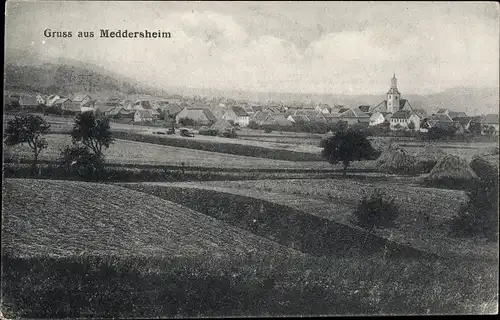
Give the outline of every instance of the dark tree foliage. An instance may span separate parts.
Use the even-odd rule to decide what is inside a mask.
[[[184,126],[194,126],[196,124],[195,120],[194,120],[190,118],[181,118],[180,120],[179,118],[179,123]]]
[[[496,130],[494,126],[486,125],[483,128],[483,133],[488,136],[491,136],[495,134]]]
[[[76,115],[74,126],[71,134],[73,143],[81,142],[82,143],[100,157],[102,157],[102,147],[109,148],[113,141],[110,130],[109,119],[101,116],[97,116],[92,112],[84,112]]]
[[[471,162],[471,167],[477,174],[479,178],[479,182],[466,190],[469,200],[463,204],[459,211],[458,216],[453,219],[451,225],[451,230],[454,235],[465,237],[472,236],[483,236],[492,241],[496,241],[498,237],[498,218],[499,175],[498,168],[489,163],[485,159],[477,158]]]
[[[359,161],[365,159],[372,159],[376,153],[374,148],[373,148],[363,132],[358,130],[348,129],[344,131],[337,131],[334,136],[332,136],[326,139],[323,144],[323,150],[322,155],[329,163],[334,164],[341,162],[344,166],[344,177],[347,172],[347,168],[352,161]]]
[[[475,135],[481,135],[482,131],[482,124],[479,122],[471,122],[468,131],[469,129],[469,132]]]
[[[68,147],[61,151],[61,168],[72,175],[76,175],[86,180],[99,180],[100,175],[104,167],[104,160],[102,156],[91,152],[87,146],[81,145],[66,146]]]
[[[33,166],[33,171],[36,172],[37,168],[37,163],[39,155],[47,146],[47,140],[42,136],[49,132],[51,126],[41,116],[27,115],[22,117],[17,116],[8,122],[5,134],[5,144],[8,146],[12,146],[27,143],[34,153]]]
[[[450,126],[445,128],[441,127],[433,127],[429,129],[428,135],[429,139],[434,140],[447,139],[455,136],[456,130],[456,129]]]
[[[369,196],[364,196],[360,202],[354,214],[357,219],[358,224],[362,227],[372,229],[375,227],[393,227],[395,219],[399,216],[399,209],[394,203],[394,199],[388,199],[384,193],[381,190],[377,189]]]
[[[415,130],[416,126],[414,122],[412,121],[411,120],[408,124],[408,129],[411,130]]]

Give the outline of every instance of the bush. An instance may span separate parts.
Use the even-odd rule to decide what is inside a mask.
[[[183,118],[179,119],[178,123],[184,126],[194,126],[196,124],[195,120],[194,120],[190,118]]]
[[[63,171],[71,176],[77,176],[85,180],[92,181],[97,181],[103,172],[104,166],[104,160],[102,156],[90,152],[89,147],[74,145],[67,147],[61,151],[61,168]]]
[[[207,128],[203,128],[205,129],[200,129],[199,132],[200,135],[216,136],[220,133],[219,132],[217,129]]]
[[[475,171],[479,178],[479,182],[466,190],[469,201],[463,204],[459,211],[458,216],[451,221],[451,234],[460,237],[484,236],[491,241],[496,241],[498,236],[498,190],[499,185],[498,176],[498,169],[484,159],[477,157],[471,162],[470,167]]]
[[[395,219],[399,216],[399,210],[394,203],[394,199],[388,199],[381,190],[375,189],[369,197],[365,195],[360,202],[354,214],[357,219],[358,225],[365,228],[372,229],[375,227],[393,227]]]
[[[271,133],[273,131],[271,127],[266,127],[264,130],[265,133]]]

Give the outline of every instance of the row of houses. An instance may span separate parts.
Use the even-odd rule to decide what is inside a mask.
[[[58,95],[40,96],[20,96],[12,95],[8,98],[16,100],[24,107],[33,107],[41,104],[75,112],[93,111],[100,112],[115,118],[125,118],[135,122],[150,122],[160,118],[165,121],[179,123],[183,119],[187,118],[203,125],[209,125],[219,121],[232,122],[246,128],[252,121],[258,125],[269,125],[290,126],[294,124],[311,122],[322,123],[335,123],[339,121],[344,121],[351,125],[355,124],[367,126],[375,126],[386,124],[392,130],[403,130],[411,128],[415,130],[426,131],[433,127],[454,128],[459,132],[467,131],[472,123],[479,123],[484,126],[493,126],[498,133],[498,114],[493,114],[480,117],[470,117],[462,112],[457,112],[447,109],[442,109],[428,117],[424,108],[412,105],[407,99],[402,99],[397,86],[397,80],[394,75],[391,81],[391,87],[387,93],[387,99],[374,106],[364,105],[353,108],[337,105],[332,107],[327,104],[309,105],[289,105],[269,104],[265,106],[244,102],[228,101],[224,103],[213,101],[209,102],[199,101],[186,101],[181,97],[169,98],[152,101],[146,98],[138,97],[132,100],[123,100],[117,97],[111,97],[107,99],[93,99],[89,94],[77,94],[70,98]]]

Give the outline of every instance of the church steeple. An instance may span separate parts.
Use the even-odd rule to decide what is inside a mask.
[[[393,74],[393,78],[391,80],[391,88],[396,88],[397,90],[397,80],[395,76],[395,71]]]
[[[391,86],[388,92],[387,93],[387,112],[393,113],[399,111],[400,105],[400,95],[401,95],[397,88],[397,80],[395,76],[395,71],[391,80]]]

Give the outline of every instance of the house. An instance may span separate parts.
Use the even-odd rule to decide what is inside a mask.
[[[448,114],[449,117],[453,119],[453,118],[462,117],[467,117],[467,114],[464,112],[449,111]]]
[[[81,107],[81,112],[91,111],[93,112],[97,109],[95,108],[96,100],[92,99],[91,99],[80,105]]]
[[[409,122],[413,122],[414,126],[414,130],[420,130],[420,117],[415,113],[406,110],[404,111],[399,111],[393,114],[390,120],[390,126],[391,130],[398,130],[398,126],[401,129],[408,129]]]
[[[241,127],[245,127],[248,126],[250,117],[243,107],[239,106],[234,106],[230,108],[223,114],[222,118],[223,120],[232,121],[235,123],[238,123]]]
[[[33,96],[23,95],[22,97],[21,95],[19,102],[20,104],[23,109],[35,109],[39,104],[35,96]]]
[[[352,124],[359,123],[369,124],[370,118],[367,114],[356,108],[350,108],[339,115],[340,120],[346,121],[348,124]]]
[[[61,107],[61,109],[66,111],[70,111],[74,113],[78,113],[82,112],[80,103],[76,102],[74,102],[68,99],[68,101],[67,102],[62,104]],[[57,102],[53,105],[56,105],[57,107]]]
[[[69,98],[61,98],[53,102],[52,106],[60,108],[64,110],[72,110],[73,108],[71,101]]]
[[[209,125],[216,122],[217,120],[211,111],[207,108],[185,107],[182,111],[177,114],[175,118],[177,123],[179,123],[179,119],[188,118],[193,120],[197,123],[204,125]]]
[[[292,124],[292,122],[286,119],[284,115],[285,114],[281,114],[271,113],[263,122],[262,124],[265,125],[270,125],[287,126],[291,126]]]
[[[331,124],[337,123],[338,121],[342,120],[338,114],[323,114],[323,118],[324,118],[326,123]]]
[[[91,100],[91,97],[89,95],[85,94],[77,94],[70,100],[75,103],[80,103],[78,104],[83,105],[87,102]]]
[[[153,121],[154,117],[152,110],[148,109],[146,110],[135,110],[134,117],[134,122],[149,122]]]
[[[499,114],[487,114],[481,118],[481,124],[484,126],[491,126],[495,128],[495,131],[497,135],[499,131]]]
[[[369,112],[375,113],[376,112],[391,113],[395,113],[399,111],[407,111],[411,113],[415,114],[420,118],[425,118],[426,112],[422,107],[418,106],[414,106],[406,99],[401,99],[401,94],[397,87],[397,79],[394,74],[391,80],[391,86],[389,90],[386,94],[388,98],[374,107],[370,108]]]
[[[135,119],[135,111],[133,110],[128,110],[123,107],[115,107],[108,112],[107,115],[114,118],[128,118],[136,120]]]
[[[218,120],[210,127],[213,129],[215,129],[223,132],[224,130],[228,129],[232,129],[233,126],[228,122],[228,121],[220,119],[222,120]]]
[[[462,117],[455,117],[451,119],[455,122],[459,122],[462,125],[465,130],[469,130],[471,122],[473,118],[473,117],[464,116]]]
[[[174,117],[181,112],[183,108],[178,104],[174,103],[172,103],[167,105],[167,107],[163,109],[168,116],[170,117]]]
[[[371,106],[369,105],[360,105],[359,107],[358,105],[358,109],[365,113],[371,112],[370,111]]]
[[[37,95],[36,98],[37,104],[39,105],[43,105],[45,104],[45,100],[41,95]]]
[[[262,111],[262,107],[257,105],[252,105],[244,108],[247,113],[248,114],[250,119],[251,119],[256,112],[261,111]]]
[[[121,106],[122,102],[120,98],[116,97],[111,97],[105,101],[104,104],[107,106],[117,107]]]
[[[62,98],[58,95],[49,95],[45,100],[45,105],[51,107],[49,106],[53,106],[55,102],[61,99]]]
[[[252,118],[251,121],[253,121],[259,125],[262,125],[266,119],[270,116],[271,112],[267,111],[259,111],[255,113]]]
[[[384,123],[386,120],[383,112],[375,112],[370,116],[370,120],[369,125],[372,126],[378,125]]]
[[[290,116],[286,117],[287,120],[293,123],[302,123],[311,121],[311,119],[305,115],[288,115]]]

